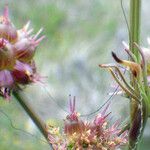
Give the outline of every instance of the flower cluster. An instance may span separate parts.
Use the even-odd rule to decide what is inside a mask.
[[[119,130],[119,121],[117,121],[112,125],[109,124],[108,117],[111,113],[106,113],[107,110],[109,105],[98,115],[97,115],[93,121],[89,122],[81,120],[80,117],[79,113],[76,112],[75,107],[75,97],[73,101],[73,103],[71,99],[70,102],[70,113],[66,118],[64,121],[64,128],[62,132],[57,128],[50,125],[47,126],[48,138],[49,141],[52,145],[54,150],[74,150],[72,149],[81,150],[85,149],[90,150],[115,150],[126,144],[127,144],[127,130],[120,134],[121,130],[120,128]]]
[[[35,64],[33,58],[36,48],[40,42],[44,37],[45,36],[38,38],[40,33],[41,33],[42,29],[41,29],[34,35],[30,35],[33,31],[33,29],[29,29],[30,22],[29,22],[21,29],[17,30],[14,25],[9,18],[9,16],[8,7],[6,6],[4,10],[3,14],[0,18],[0,95],[5,98],[9,98],[11,90],[15,88],[19,84],[23,84],[23,85],[36,81],[39,77],[37,73],[36,74],[36,69]]]

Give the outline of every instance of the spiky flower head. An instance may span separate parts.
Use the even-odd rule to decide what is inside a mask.
[[[64,127],[62,131],[61,132],[59,128],[49,125],[47,126],[48,138],[49,142],[53,145],[54,150],[74,150],[72,149],[81,150],[85,149],[90,150],[116,150],[127,143],[127,131],[123,132],[120,136],[121,129],[119,129],[119,121],[117,121],[112,125],[110,125],[108,117],[109,117],[110,113],[106,113],[109,106],[108,104],[105,109],[95,117],[93,121],[88,122],[81,119],[79,113],[76,112],[75,107],[75,97],[72,102],[72,100],[70,100],[70,113],[66,118],[64,121]]]
[[[36,49],[39,44],[43,39],[45,36],[38,37],[40,36],[38,35],[42,32],[42,28],[34,35],[32,35],[33,29],[29,29],[30,22],[28,21],[26,25],[24,25],[22,29],[17,30],[17,29],[12,22],[9,17],[9,12],[7,4],[4,9],[3,15],[0,18],[0,94],[2,97],[9,98],[12,90],[20,85],[20,84],[25,85],[34,82],[35,82],[37,78],[39,80],[38,75],[36,71],[36,67],[33,59]]]

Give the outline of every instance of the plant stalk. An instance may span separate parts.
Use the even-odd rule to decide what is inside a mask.
[[[134,42],[138,44],[139,46],[140,42],[140,26],[141,10],[141,0],[130,0],[130,30],[129,35],[130,33],[129,38],[129,46],[132,53],[133,53],[137,60],[137,63],[140,63],[140,58],[139,53],[137,47],[134,46]],[[133,121],[135,114],[137,111],[138,103],[135,101],[131,100],[130,105],[130,116],[131,122]],[[137,84],[137,80],[132,76],[131,77],[131,85],[133,86],[136,91],[136,93],[139,93]]]
[[[137,47],[135,47],[134,43],[140,44],[140,27],[141,19],[140,21],[141,15],[141,0],[130,0],[130,23],[129,40],[129,46],[131,51],[134,55],[136,58],[136,62],[139,63],[140,63],[140,55],[138,50]],[[130,104],[130,128],[134,128],[133,126],[135,123],[135,115],[136,117],[138,112],[139,106],[138,108],[139,104],[136,101],[131,99]],[[139,92],[138,83],[140,82],[139,79],[135,79],[132,75],[131,77],[131,83],[134,88],[136,91],[136,93],[141,93]],[[129,150],[131,150],[133,149],[133,145],[135,145],[134,148],[134,150],[137,150],[138,146],[139,145],[134,143],[137,141],[134,141],[129,137]],[[138,137],[135,137],[136,140],[137,140],[136,138]]]
[[[141,18],[140,20],[141,16],[141,0],[130,0],[130,30],[129,41],[129,45],[130,49],[135,56],[136,56],[138,64],[139,62],[140,64],[140,58],[139,53],[136,47],[134,46],[134,42],[138,44],[139,46],[140,42],[140,26]]]
[[[15,98],[23,108],[25,111],[29,116],[38,128],[45,138],[47,140],[48,140],[47,138],[47,134],[46,127],[44,122],[34,110],[31,106],[27,101],[25,98],[25,94],[20,90],[15,90],[17,91],[13,91],[13,94]],[[51,144],[48,142],[51,148],[52,148]]]

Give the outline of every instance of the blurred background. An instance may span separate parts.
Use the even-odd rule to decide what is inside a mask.
[[[107,94],[114,91],[114,82],[108,72],[99,68],[97,64],[113,62],[111,55],[112,50],[118,53],[120,57],[125,58],[122,43],[123,40],[128,42],[128,30],[123,13],[120,0],[108,1],[104,0],[26,0],[0,0],[0,12],[2,13],[5,4],[8,4],[10,12],[10,17],[15,26],[19,29],[29,20],[31,20],[31,27],[33,27],[36,33],[41,27],[45,28],[42,34],[46,35],[46,39],[42,41],[36,52],[35,59],[38,71],[41,75],[45,77],[43,84],[37,83],[26,87],[24,91],[26,98],[34,109],[41,117],[44,121],[49,122],[58,126],[62,126],[63,122],[68,110],[68,95],[76,96],[77,110],[81,114],[88,114],[96,110],[111,96]],[[10,102],[7,102],[2,99],[0,101],[0,149],[5,150],[46,150],[50,149],[47,143],[42,141],[43,137],[25,112],[13,97]],[[112,121],[118,119],[126,120],[128,115],[128,100],[125,99],[119,96],[115,96],[112,100],[110,111],[112,111]],[[149,17],[150,11],[150,1],[143,0],[142,6],[141,45],[147,46],[147,38],[150,33],[150,21]],[[150,145],[150,136],[149,127],[147,127],[140,149],[143,150],[148,150]],[[129,13],[129,1],[123,1],[124,8],[128,18]],[[94,116],[89,116],[87,117],[83,117],[83,119],[90,119]]]

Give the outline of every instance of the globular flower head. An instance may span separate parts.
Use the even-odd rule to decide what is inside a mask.
[[[17,29],[9,18],[9,12],[8,7],[6,4],[3,14],[0,18],[0,95],[6,98],[10,96],[11,89],[12,90],[20,85],[24,85],[38,81],[40,76],[39,76],[36,71],[36,66],[33,59],[35,52],[36,49],[40,42],[41,41],[42,41],[45,36],[38,37],[40,36],[38,35],[42,32],[41,28],[35,35],[31,35],[33,29],[28,30],[29,24],[28,22],[22,29],[17,30]]]
[[[90,149],[101,150],[115,150],[121,146],[127,144],[127,134],[126,130],[123,134],[119,135],[120,131],[119,126],[119,121],[117,121],[112,125],[109,124],[109,120],[108,117],[111,113],[106,113],[107,110],[109,105],[98,115],[94,118],[94,120],[89,122],[82,120],[78,114],[75,109],[75,97],[73,101],[73,103],[71,99],[70,102],[70,113],[66,118],[64,122],[64,128],[61,132],[58,128],[51,126],[47,126],[48,138],[49,142],[53,145],[54,150],[66,150],[70,149],[70,150],[74,149],[81,150],[85,149],[90,150]]]

